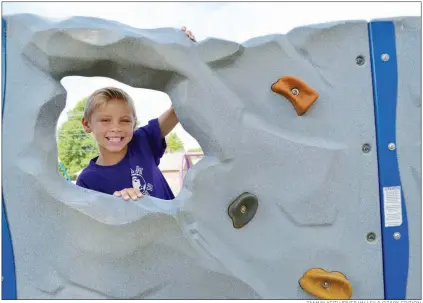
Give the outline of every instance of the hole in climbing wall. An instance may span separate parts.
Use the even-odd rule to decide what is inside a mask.
[[[70,182],[75,184],[79,175],[94,157],[98,156],[97,144],[93,135],[85,132],[81,122],[87,98],[91,93],[100,88],[107,87],[116,87],[122,89],[131,96],[134,101],[137,118],[137,128],[144,126],[152,119],[157,118],[171,106],[171,100],[167,94],[159,91],[132,87],[110,78],[100,77],[91,77],[70,76],[62,78],[61,83],[67,92],[66,106],[58,120],[56,132],[56,139],[58,151],[58,165],[60,174]],[[179,124],[166,136],[167,147],[163,156],[160,160],[159,168],[175,196],[179,193],[186,173],[203,157],[203,152],[198,142]],[[144,180],[147,186],[148,180]]]

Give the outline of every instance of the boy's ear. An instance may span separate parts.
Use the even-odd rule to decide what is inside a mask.
[[[86,133],[91,133],[92,131],[89,125],[89,121],[84,118],[82,118],[82,124],[84,129]]]

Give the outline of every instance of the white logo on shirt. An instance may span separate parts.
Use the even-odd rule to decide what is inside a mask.
[[[153,185],[149,183],[146,182],[142,175],[143,168],[136,166],[135,172],[133,169],[129,169],[131,170],[132,184],[133,188],[138,188],[141,192],[144,195],[148,196],[151,194],[147,191],[152,191],[153,189]]]

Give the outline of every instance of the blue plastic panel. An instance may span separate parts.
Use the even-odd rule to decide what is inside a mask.
[[[400,180],[396,148],[396,124],[397,90],[398,81],[395,36],[395,27],[393,22],[387,21],[369,22],[369,31],[371,62],[372,70],[375,116],[377,144],[380,202],[382,225],[382,235],[385,299],[406,299],[406,292],[409,258],[409,245],[406,206]]]
[[[4,201],[3,194],[2,197],[2,299],[4,300],[17,299],[16,280],[13,249],[7,217]],[[3,116],[4,110],[6,87],[5,83],[6,79],[6,22],[2,18],[2,114]]]

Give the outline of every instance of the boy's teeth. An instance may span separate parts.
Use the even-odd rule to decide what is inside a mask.
[[[109,141],[114,142],[118,142],[122,139],[120,138],[109,138]]]

